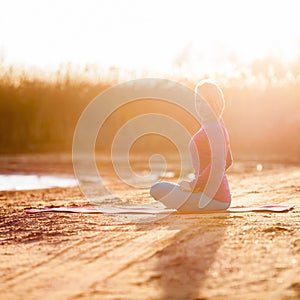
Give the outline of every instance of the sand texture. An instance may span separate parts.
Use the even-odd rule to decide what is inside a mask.
[[[148,223],[123,222],[118,219],[105,215],[91,215],[71,213],[53,213],[25,214],[25,208],[49,205],[84,205],[89,204],[77,187],[24,191],[0,192],[0,270],[0,299],[202,299],[300,299],[300,165],[266,164],[261,172],[257,170],[255,162],[237,162],[228,174],[233,198],[233,205],[295,204],[295,209],[286,213],[251,212],[247,213],[201,215],[193,214],[173,215]],[[72,162],[62,156],[13,156],[1,158],[1,173],[72,174]],[[109,183],[119,194],[142,203],[152,201],[146,189],[131,189],[112,180]]]

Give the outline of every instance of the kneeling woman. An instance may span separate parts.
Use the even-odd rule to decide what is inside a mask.
[[[195,88],[196,96],[196,107],[202,126],[198,132],[193,136],[189,144],[189,148],[194,171],[195,178],[192,182],[182,181],[178,184],[167,182],[158,182],[151,187],[150,193],[153,198],[161,202],[168,208],[175,208],[180,211],[212,211],[225,210],[230,206],[231,198],[228,181],[225,172],[232,163],[232,156],[229,141],[228,133],[222,119],[225,103],[223,94],[221,90],[215,83],[206,80],[198,83]],[[212,127],[217,125],[222,134],[222,139],[224,137],[225,153],[219,157],[213,157],[208,133]],[[213,178],[210,173],[214,162],[219,161],[220,182],[216,182],[216,187],[214,195],[209,197],[204,193],[210,177]],[[209,106],[207,114],[207,103]],[[213,112],[214,118],[211,117]]]

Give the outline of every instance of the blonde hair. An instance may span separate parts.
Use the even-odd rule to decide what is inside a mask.
[[[201,96],[210,106],[213,111],[217,117],[221,117],[223,113],[225,106],[225,102],[223,93],[219,86],[214,82],[211,80],[206,80],[208,79],[198,82],[198,83],[195,87],[195,93]]]

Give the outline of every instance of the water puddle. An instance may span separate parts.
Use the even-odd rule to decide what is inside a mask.
[[[59,187],[72,187],[78,185],[78,181],[74,178],[68,177],[53,176],[43,175],[22,175],[16,174],[18,175],[0,175],[0,191],[19,190],[28,190],[39,189]]]

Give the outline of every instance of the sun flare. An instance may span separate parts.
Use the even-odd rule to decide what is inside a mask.
[[[225,68],[231,63],[244,64],[268,55],[279,57],[285,64],[299,57],[300,41],[300,26],[296,26],[298,1],[238,1],[234,0],[224,1],[157,1],[123,1],[119,0],[107,1],[39,1],[35,0],[23,1],[12,0],[0,3],[0,54],[8,64],[34,65],[44,69],[57,68],[62,62],[70,62],[74,64],[95,64],[104,67],[114,66],[131,70],[155,70],[161,72],[166,72],[178,67],[188,66],[190,70],[217,71]]]

